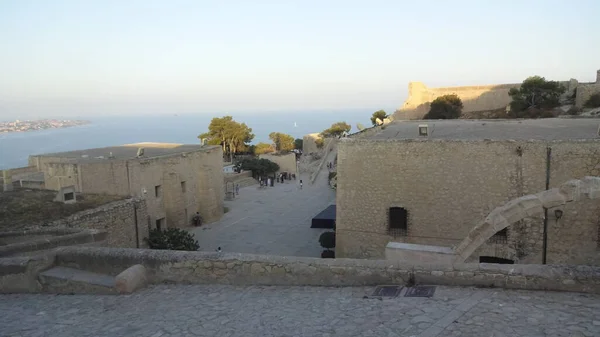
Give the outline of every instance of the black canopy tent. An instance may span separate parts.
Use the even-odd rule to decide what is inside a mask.
[[[336,205],[330,205],[325,209],[314,217],[312,218],[311,228],[322,228],[333,229],[335,225],[336,215]]]

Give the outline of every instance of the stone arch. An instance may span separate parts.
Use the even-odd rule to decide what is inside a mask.
[[[544,208],[551,208],[561,206],[567,203],[587,199],[600,199],[600,177],[585,177],[580,180],[570,180],[563,184],[559,187],[540,192],[536,194],[523,196],[512,200],[503,206],[496,208],[482,221],[476,225],[462,242],[454,248],[454,253],[456,254],[455,263],[462,263],[480,246],[490,238],[497,232],[520,220],[529,217],[542,215]]]

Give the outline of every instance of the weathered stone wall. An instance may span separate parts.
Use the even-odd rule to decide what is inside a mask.
[[[246,172],[228,174],[224,174],[224,182],[226,183],[231,182],[235,184],[236,182],[253,176],[251,171],[244,171]]]
[[[320,138],[320,134],[318,133],[314,133],[303,136],[303,154],[308,154],[312,152],[317,152],[320,150],[319,149],[316,144],[316,140]]]
[[[451,266],[423,266],[415,264],[381,260],[328,259],[272,256],[226,253],[117,249],[86,247],[64,247],[57,249],[55,264],[81,268],[92,271],[114,275],[133,265],[142,264],[147,270],[149,283],[222,284],[304,286],[358,286],[388,284],[402,284],[408,282],[411,277],[419,284],[428,284],[474,286],[492,286],[505,288],[551,290],[600,293],[600,268],[588,266],[526,265],[465,264]]]
[[[516,141],[398,141],[347,139],[338,144],[337,219],[336,256],[358,258],[383,258],[385,245],[391,241],[429,245],[450,246],[458,244],[490,211],[514,198],[544,190],[546,173],[546,146],[552,147],[550,187],[555,187],[571,179],[577,179],[587,175],[596,175],[596,166],[600,159],[599,141],[554,142]],[[590,264],[600,265],[600,253],[598,249],[598,218],[600,214],[600,204],[594,200],[565,205],[563,217],[557,221],[550,215],[548,238],[548,263]],[[522,263],[541,263],[542,228],[543,220],[539,218],[529,218],[509,227],[507,242],[487,242],[473,254],[471,261],[476,261],[481,256],[492,256],[510,259]],[[388,233],[388,207],[405,207],[408,212],[408,231],[406,236],[391,237]]]
[[[148,247],[144,239],[148,237],[149,230],[147,221],[148,213],[145,201],[141,199],[124,199],[126,200],[117,201],[95,208],[76,213],[68,217],[45,224],[33,227],[42,228],[55,228],[60,227],[90,229],[94,229],[108,232],[106,239],[106,245],[112,247],[136,248],[137,247]]]
[[[269,154],[263,154],[259,155],[259,158],[269,160],[279,165],[280,168],[278,172],[287,172],[297,174],[297,168],[296,157],[295,153],[281,154],[283,155],[277,154],[267,153]]]
[[[475,86],[446,87],[430,88],[420,82],[409,82],[408,89],[408,96],[402,107],[394,113],[394,119],[422,119],[425,114],[429,111],[431,102],[442,95],[455,94],[460,97],[464,105],[463,112],[467,113],[492,111],[505,108],[511,101],[508,91],[512,88],[519,88],[521,83]],[[579,83],[575,80],[565,81],[560,82],[568,88],[568,92],[576,91],[575,106],[581,108],[590,95],[600,91],[600,79],[596,79],[596,83]]]

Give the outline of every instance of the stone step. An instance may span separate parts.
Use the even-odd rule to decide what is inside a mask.
[[[60,266],[56,266],[39,274],[38,278],[45,292],[64,294],[117,294],[115,277],[110,275],[100,274],[83,270]]]

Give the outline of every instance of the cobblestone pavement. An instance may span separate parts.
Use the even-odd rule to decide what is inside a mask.
[[[334,203],[336,192],[327,186],[327,169],[324,165],[324,168],[313,185],[309,183],[309,175],[304,175],[296,181],[291,181],[281,184],[275,183],[274,187],[259,189],[256,185],[240,189],[240,195],[234,200],[225,202],[229,210],[220,221],[197,228],[192,230],[200,244],[200,250],[213,251],[220,247],[226,252],[296,256],[320,257],[322,249],[318,242],[318,237],[324,230],[310,228],[312,218],[329,205]],[[299,179],[303,180],[303,189],[298,188]]]
[[[600,296],[570,293],[517,291],[485,289],[438,287],[433,298],[363,298],[374,288],[276,287],[240,287],[213,285],[163,285],[149,288],[128,296],[72,295],[0,295],[0,336],[59,336],[63,337],[78,336],[153,336],[262,336],[317,336],[321,337],[332,336],[475,336],[479,337],[492,336],[600,336]]]

